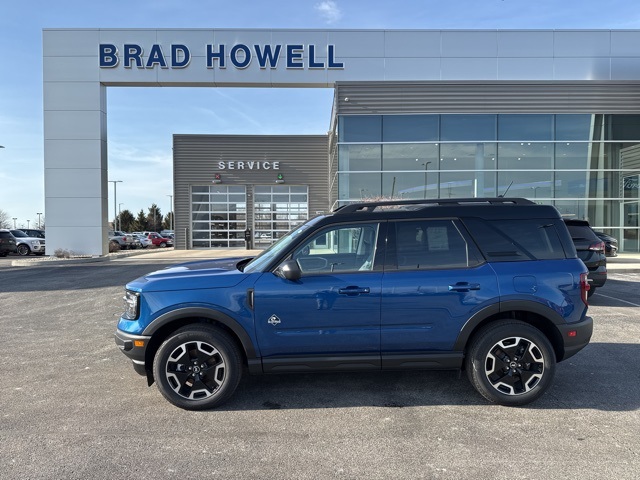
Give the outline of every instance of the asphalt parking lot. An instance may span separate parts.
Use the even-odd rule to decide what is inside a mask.
[[[311,479],[334,478],[363,479],[415,478],[436,479],[638,479],[640,470],[640,273],[612,273],[606,286],[592,296],[590,314],[596,322],[592,343],[575,357],[558,365],[554,385],[542,399],[527,408],[508,408],[486,404],[464,377],[451,372],[402,372],[244,377],[233,399],[217,411],[189,412],[172,407],[154,387],[148,388],[113,343],[113,332],[122,308],[123,285],[131,279],[176,260],[149,255],[92,264],[39,264],[29,267],[11,267],[9,262],[0,263],[0,326],[2,374],[0,378],[0,479],[111,479],[130,478]]]

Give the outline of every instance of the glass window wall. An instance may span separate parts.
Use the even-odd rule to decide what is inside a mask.
[[[339,119],[338,171],[333,181],[337,182],[338,204],[373,199],[459,198],[503,195],[525,197],[537,202],[556,205],[566,217],[586,219],[597,229],[605,231],[619,238],[621,251],[638,251],[640,247],[638,239],[638,213],[640,202],[638,183],[640,176],[640,115],[570,114],[555,115],[505,114],[481,114],[465,115],[434,115],[344,116]]]

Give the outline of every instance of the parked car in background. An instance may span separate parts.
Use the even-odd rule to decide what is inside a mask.
[[[109,231],[108,234],[109,241],[117,243],[120,249],[124,249],[135,248],[135,243],[132,235],[130,234],[128,235],[123,232],[119,231]]]
[[[0,229],[0,256],[3,257],[10,253],[17,253],[17,242],[15,238],[9,230],[5,229]]]
[[[147,237],[151,241],[153,245],[162,248],[169,247],[173,247],[173,238],[164,237],[159,234],[155,232],[150,232]]]
[[[139,249],[143,248],[142,243],[140,239],[137,235],[127,233],[126,236],[132,238],[132,242],[129,248],[134,249]]]
[[[615,238],[603,232],[595,231],[594,232],[605,244],[605,254],[609,257],[613,257],[617,256],[618,248],[618,240]]]
[[[138,239],[141,245],[141,248],[146,248],[152,245],[153,245],[152,241],[149,239],[143,234],[134,232],[132,235]]]
[[[26,256],[32,253],[36,255],[44,255],[45,251],[45,240],[42,238],[38,238],[32,237],[24,233],[22,230],[15,229],[10,231],[11,233],[16,239],[17,245],[17,253],[22,256]]]
[[[44,239],[45,237],[45,231],[40,229],[26,229],[22,228],[18,230],[20,230],[24,232],[26,234],[33,238],[40,238]]]
[[[586,220],[564,219],[567,226],[576,249],[578,256],[585,264],[589,271],[588,276],[590,283],[590,289],[587,295],[591,296],[597,288],[604,286],[607,279],[607,273],[605,249],[605,244],[595,233]]]

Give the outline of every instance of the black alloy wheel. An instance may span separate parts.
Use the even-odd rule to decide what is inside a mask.
[[[215,407],[226,401],[234,392],[241,378],[242,362],[240,353],[234,341],[223,331],[207,325],[190,325],[177,331],[162,344],[156,353],[153,369],[154,377],[161,393],[167,400],[178,407],[190,410],[201,410]]]
[[[467,374],[471,382],[479,393],[492,402],[507,406],[525,405],[539,398],[551,385],[555,371],[556,360],[554,351],[547,337],[539,330],[523,322],[505,320],[493,323],[482,329],[472,342],[466,361]]]

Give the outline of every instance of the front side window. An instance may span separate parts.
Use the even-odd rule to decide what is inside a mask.
[[[297,261],[303,273],[321,273],[370,271],[374,269],[374,262],[379,226],[376,222],[367,224],[345,225],[331,227],[320,232],[304,242],[294,251],[293,259]]]

